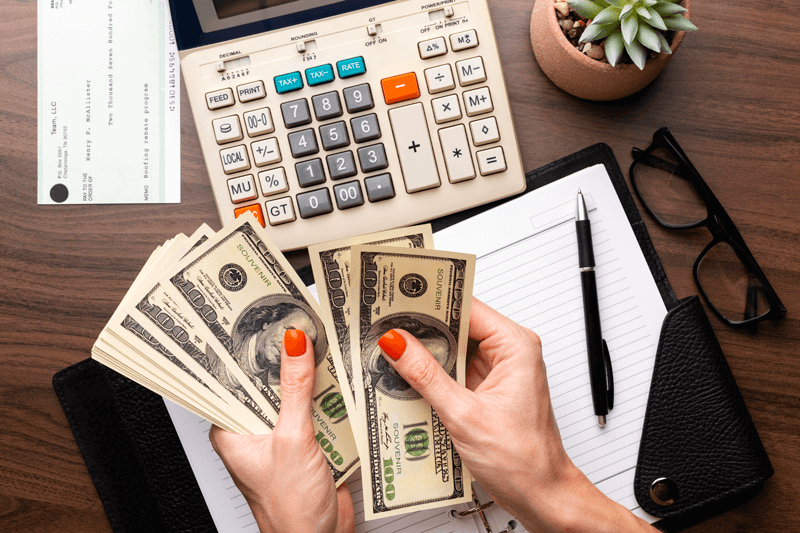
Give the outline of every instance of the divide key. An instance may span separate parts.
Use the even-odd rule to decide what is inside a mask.
[[[300,72],[297,71],[292,73],[276,76],[274,79],[276,90],[279,94],[285,93],[302,89],[304,86]]]

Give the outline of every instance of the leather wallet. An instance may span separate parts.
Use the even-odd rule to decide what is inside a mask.
[[[677,301],[612,151],[606,144],[597,144],[526,174],[527,192],[596,164],[604,164],[618,195],[667,309],[657,354],[636,475],[635,495],[642,508],[657,517],[672,517],[696,510],[756,485],[772,474],[770,463],[704,311],[697,297]],[[74,435],[114,531],[216,531],[213,522],[165,406],[160,397],[89,359],[58,372],[52,380]],[[501,204],[503,200],[432,221],[434,232]],[[297,271],[307,284],[313,281],[310,267]],[[671,505],[661,506],[650,496],[651,485],[656,498],[674,499]]]

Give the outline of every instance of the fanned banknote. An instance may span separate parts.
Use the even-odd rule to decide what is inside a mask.
[[[316,436],[338,485],[357,467],[359,459],[346,406],[338,381],[319,307],[286,259],[252,216],[242,216],[180,262],[161,283],[155,300],[169,299],[185,315],[184,322],[192,322],[193,328],[189,337],[202,339],[225,365],[226,370],[240,382],[246,390],[254,390],[262,396],[254,400],[267,411],[266,403],[277,413],[280,409],[280,350],[285,330],[292,328],[302,329],[311,339],[314,346],[316,366],[315,385],[311,409]]]
[[[348,411],[356,414],[357,408],[353,394],[350,330],[351,313],[349,303],[351,288],[351,246],[364,244],[405,248],[433,248],[433,238],[430,224],[416,226],[375,233],[313,245],[308,250],[312,269],[322,312],[322,317],[330,333],[335,334],[337,342],[331,344],[331,348],[337,375],[346,376],[347,384],[340,380],[343,390],[348,389],[352,395],[344,397]],[[353,432],[358,431],[354,425]]]
[[[381,518],[429,508],[471,501],[470,477],[436,413],[422,397],[402,379],[385,359],[378,345],[379,338],[390,329],[403,329],[415,335],[432,353],[450,376],[464,385],[469,316],[475,267],[475,256],[448,252],[368,246],[352,246],[352,254],[351,335],[352,353],[360,356],[353,361],[355,393],[359,399],[358,428],[356,432],[363,457],[362,479],[366,519]]]

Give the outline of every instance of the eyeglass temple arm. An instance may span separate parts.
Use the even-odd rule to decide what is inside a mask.
[[[632,150],[632,154],[636,162],[661,170],[665,171],[689,181],[689,178],[685,174],[680,164],[670,162],[652,154],[648,154],[642,150],[634,147]]]

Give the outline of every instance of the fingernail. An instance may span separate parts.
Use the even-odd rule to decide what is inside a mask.
[[[399,333],[394,330],[389,330],[379,339],[378,343],[381,349],[391,358],[396,362],[402,355],[406,348],[406,343],[403,337]]]
[[[304,354],[306,350],[306,339],[303,331],[295,329],[290,329],[285,332],[284,339],[284,344],[287,355],[294,357],[299,356]]]

